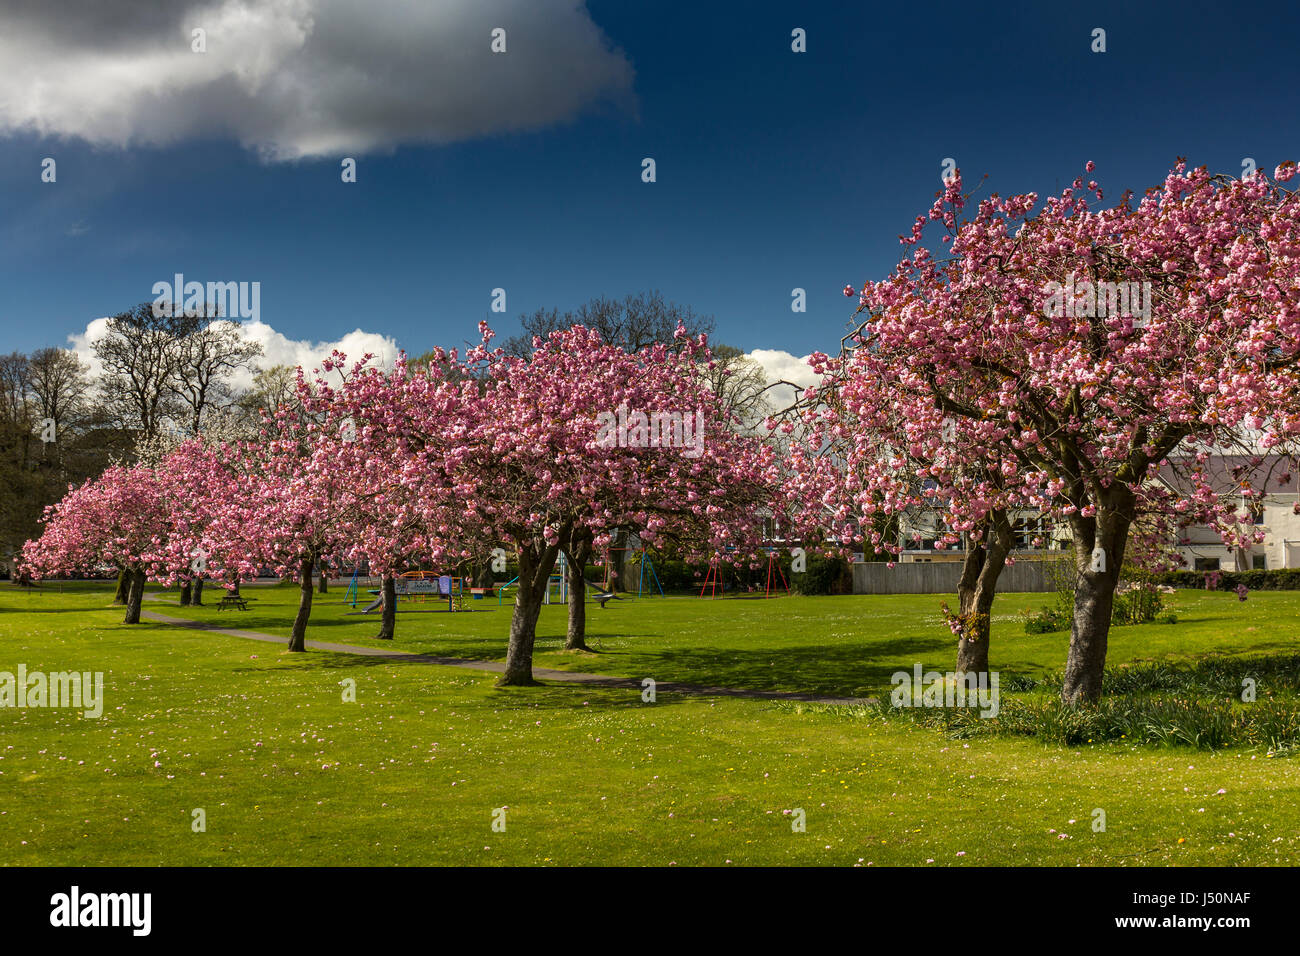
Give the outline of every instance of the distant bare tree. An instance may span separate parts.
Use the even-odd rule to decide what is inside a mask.
[[[630,294],[621,299],[598,297],[580,306],[574,311],[560,312],[556,309],[542,309],[520,317],[523,333],[507,340],[504,347],[508,353],[527,358],[533,353],[532,340],[534,336],[546,337],[553,331],[567,329],[576,324],[595,329],[601,333],[605,341],[632,352],[660,342],[672,345],[676,328],[681,324],[691,336],[712,332],[715,326],[712,316],[697,315],[692,308],[666,300],[657,289],[648,293]]]
[[[53,447],[54,455],[58,454],[60,435],[75,421],[84,415],[91,390],[91,384],[87,376],[88,368],[72,350],[57,348],[43,348],[33,353],[28,360],[31,392],[36,411],[41,421],[53,422],[53,440],[47,448]]]
[[[190,434],[197,435],[202,431],[205,413],[211,409],[229,405],[234,395],[228,380],[231,373],[240,368],[251,368],[253,360],[262,354],[261,345],[243,339],[241,328],[237,323],[218,318],[202,316],[191,319],[193,323],[178,344],[179,358],[173,379],[169,384],[170,391],[178,398],[185,409]]]
[[[712,367],[701,365],[700,374],[715,394],[720,396],[724,408],[747,425],[752,425],[769,412],[770,407],[765,395],[767,384],[765,371],[759,363],[747,357],[742,350],[725,344],[711,345]]]
[[[96,341],[92,347],[104,370],[101,389],[105,403],[116,415],[124,428],[135,431],[140,439],[148,440],[157,437],[168,414],[168,400],[173,398],[172,385],[183,356],[182,342],[193,321],[182,315],[157,315],[149,301],[108,319],[108,334]]]
[[[34,419],[31,399],[30,362],[24,353],[14,352],[0,357],[0,420],[13,429],[13,442],[23,445],[22,456],[25,463],[27,457],[26,446],[30,443],[25,440],[19,442],[19,436],[28,436],[33,431]]]

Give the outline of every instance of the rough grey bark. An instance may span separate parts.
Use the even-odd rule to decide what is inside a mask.
[[[585,567],[591,553],[593,545],[590,533],[578,537],[569,543],[565,550],[567,568],[568,594],[568,623],[565,650],[589,650],[585,640],[586,606],[585,592],[586,588]]]
[[[305,651],[305,634],[311,608],[313,596],[313,569],[314,563],[311,557],[302,558],[300,569],[300,601],[298,610],[292,627],[288,650],[295,652]]]
[[[1093,517],[1072,516],[1070,521],[1078,570],[1071,635],[1062,691],[1062,701],[1071,704],[1094,701],[1100,697],[1114,597],[1127,544],[1128,534],[1134,515],[1134,495],[1127,485],[1117,483],[1108,488]],[[1097,569],[1093,554],[1098,547],[1104,556],[1101,567]]]
[[[519,575],[516,601],[512,615],[505,671],[496,686],[526,686],[535,684],[532,674],[532,657],[536,634],[536,626],[547,584],[559,552],[558,545],[543,545],[533,538],[519,540]]]
[[[967,553],[958,587],[959,614],[963,630],[959,639],[956,669],[958,673],[986,673],[989,668],[989,649],[991,634],[991,611],[996,593],[996,585],[1013,545],[1013,533],[1006,512],[1000,509],[992,512],[983,529],[983,535],[977,543],[973,541]]]
[[[395,619],[397,599],[394,576],[384,574],[381,585],[383,602],[382,607],[380,632],[376,635],[376,639],[393,640],[395,631]]]
[[[131,574],[132,573],[124,569],[119,572],[115,595],[112,603],[115,605],[124,605],[128,603],[129,597]]]
[[[626,546],[629,539],[628,533],[622,529],[616,529],[611,536],[608,553],[608,560],[606,568],[606,588],[611,591],[618,592],[623,592],[627,590],[624,582],[626,561]]]
[[[126,614],[124,620],[124,624],[139,624],[141,608],[146,579],[144,570],[134,570],[129,573],[129,589]]]
[[[474,587],[483,588],[492,588],[495,583],[495,577],[491,567],[491,559],[481,558],[475,558],[472,564],[472,578]]]

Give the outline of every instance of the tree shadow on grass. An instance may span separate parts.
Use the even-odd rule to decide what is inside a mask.
[[[758,690],[773,690],[849,697],[866,696],[890,687],[890,677],[901,669],[909,671],[919,661],[927,669],[951,670],[955,662],[955,648],[948,638],[911,636],[884,641],[759,650],[696,648],[643,651],[633,655],[644,674],[661,682]]]
[[[564,646],[567,640],[566,636],[538,635],[534,647],[536,653],[543,654],[561,653],[571,660],[581,660],[586,653],[597,656],[615,654],[635,646],[638,641],[656,642],[663,639],[663,633],[593,633],[589,631],[584,635],[588,646],[584,649],[566,650]],[[604,641],[609,641],[611,646],[604,646]]]
[[[702,699],[680,694],[666,694],[658,696],[654,704],[642,701],[640,688],[610,687],[547,681],[536,687],[493,687],[491,701],[502,701],[536,712],[571,712],[577,710],[600,713],[616,712],[628,712],[639,709],[653,708],[657,712],[689,702],[693,699]]]
[[[467,667],[457,667],[430,661],[398,659],[311,650],[301,654],[282,654],[281,659],[296,672],[319,672],[337,675],[369,667],[428,667],[439,668],[434,683],[435,690],[444,688],[442,681],[449,677],[459,676],[486,684],[493,696],[487,700],[502,700],[524,707],[559,711],[593,706],[599,710],[622,709],[651,706],[642,700],[640,682],[634,679],[614,679],[609,682],[583,682],[559,680],[542,676],[534,686],[495,687],[499,673]],[[236,674],[265,676],[268,667],[242,664],[231,669]],[[689,700],[691,695],[665,694],[652,705],[658,708]]]
[[[49,607],[0,607],[0,614],[6,613],[29,614],[84,614],[95,611],[106,610],[115,610],[125,615],[125,605],[113,605],[107,603],[103,605],[60,607],[55,608]]]

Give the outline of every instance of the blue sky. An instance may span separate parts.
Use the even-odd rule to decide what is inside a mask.
[[[853,307],[841,287],[885,274],[899,258],[897,238],[931,202],[945,157],[955,157],[969,183],[988,174],[987,190],[1054,192],[1092,159],[1109,197],[1157,183],[1178,155],[1238,175],[1247,156],[1264,169],[1300,156],[1300,121],[1294,108],[1295,16],[1187,4],[924,4],[639,2],[591,0],[588,15],[631,67],[630,90],[596,100],[540,129],[490,133],[435,145],[401,141],[358,152],[358,183],[341,183],[338,155],[271,162],[217,129],[164,142],[90,142],[75,134],[37,136],[21,116],[0,117],[0,351],[63,344],[92,320],[151,298],[152,284],[180,272],[193,279],[260,281],[262,320],[293,340],[331,341],[356,328],[389,336],[410,351],[461,343],[483,317],[511,335],[521,312],[654,288],[717,319],[717,339],[744,348],[806,352],[836,346]],[[479,77],[468,69],[453,94],[473,109]],[[506,289],[508,313],[489,314],[491,290]],[[41,159],[57,158],[57,183],[40,182]],[[807,289],[807,314],[791,313],[791,289]],[[642,157],[656,159],[657,183],[641,182]],[[1107,52],[1090,52],[1092,28],[1106,29]],[[807,53],[790,51],[794,27],[807,30]],[[522,47],[530,38],[516,29],[509,42]]]

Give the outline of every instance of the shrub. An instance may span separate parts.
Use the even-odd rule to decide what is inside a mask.
[[[1112,624],[1141,624],[1154,621],[1163,609],[1163,599],[1157,587],[1149,581],[1141,581],[1134,584],[1127,590],[1115,595],[1112,613]]]
[[[1025,622],[1025,629],[1027,633],[1034,634],[1050,633],[1069,629],[1072,622],[1072,607],[1064,607],[1058,602],[1029,617]]]
[[[1154,576],[1154,583],[1180,588],[1206,589],[1208,579],[1217,574],[1217,590],[1232,591],[1242,584],[1250,591],[1264,590],[1300,590],[1300,567],[1285,569],[1207,572],[1186,570],[1165,572]]]
[[[852,593],[852,566],[842,558],[809,554],[807,558],[807,571],[792,575],[792,588],[802,595],[823,595]]]
[[[1163,610],[1163,598],[1152,576],[1126,564],[1120,588],[1113,599],[1111,625],[1129,625],[1147,623],[1157,619]],[[1033,635],[1068,630],[1073,622],[1074,591],[1078,575],[1072,560],[1068,558],[1058,558],[1044,564],[1046,572],[1055,589],[1055,601],[1051,605],[1028,617],[1025,622],[1025,631]]]

